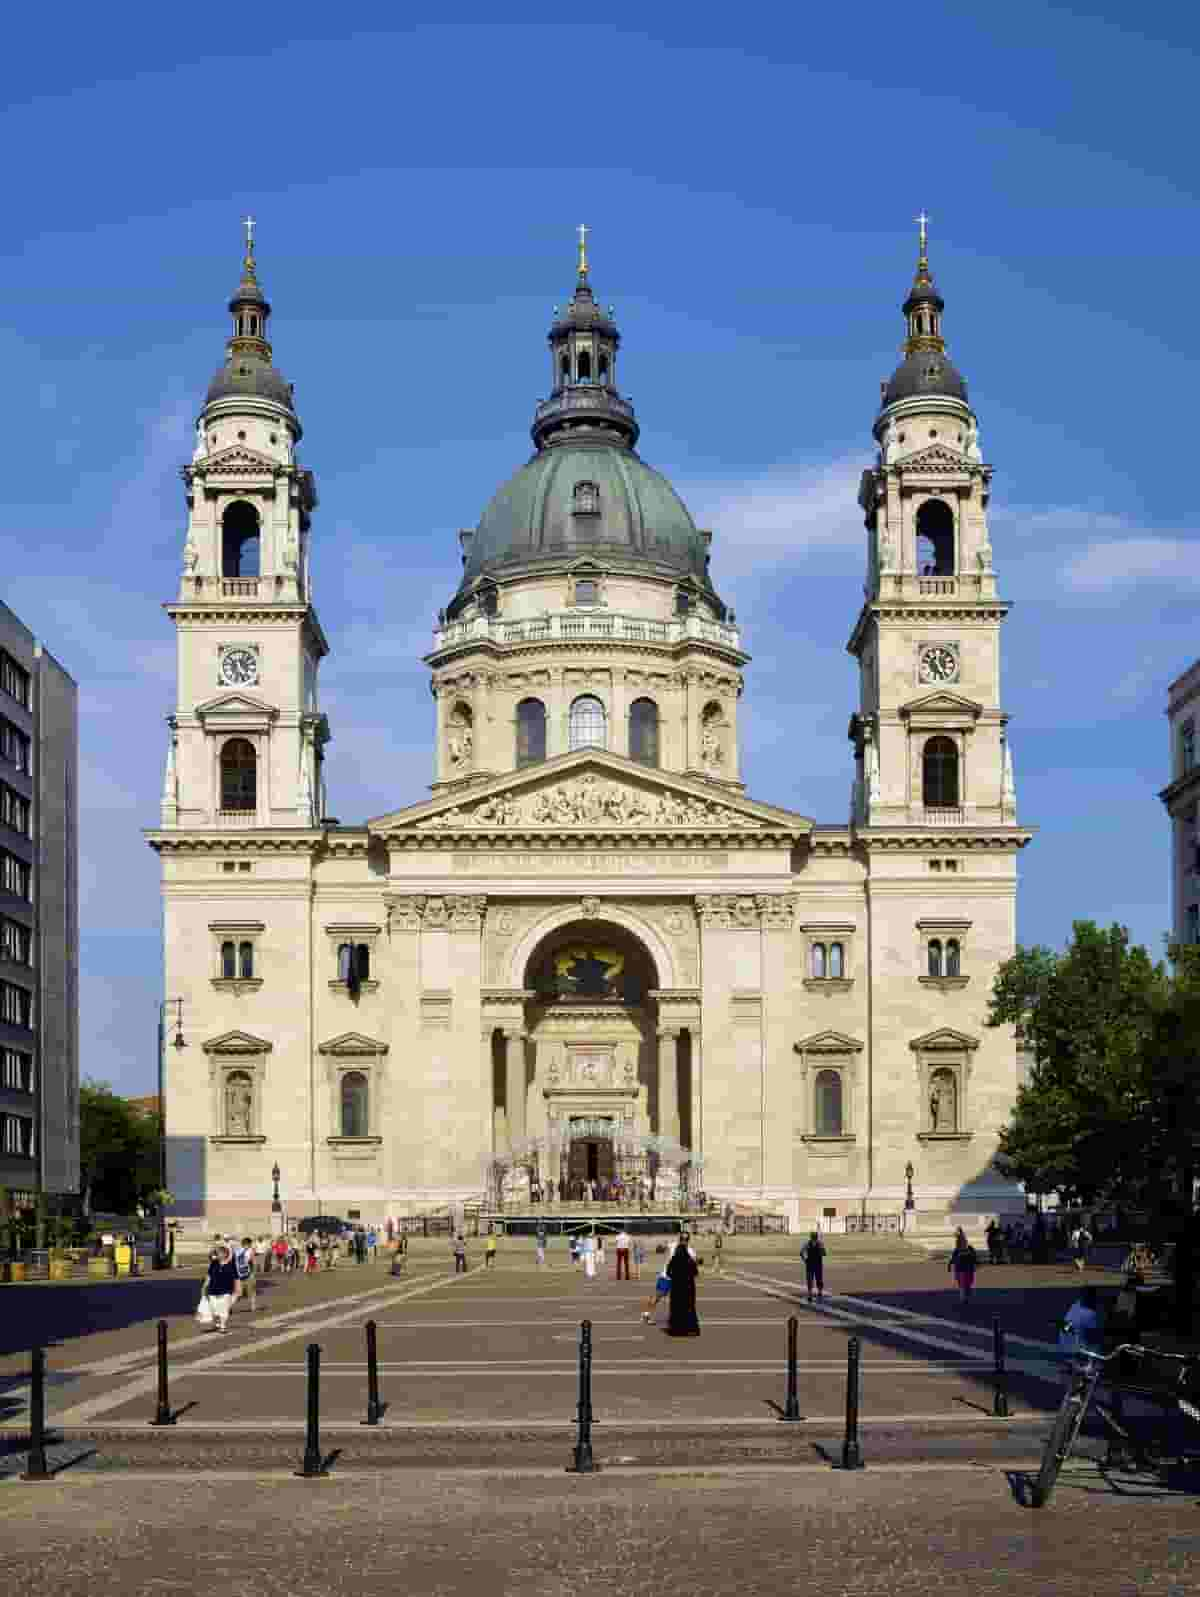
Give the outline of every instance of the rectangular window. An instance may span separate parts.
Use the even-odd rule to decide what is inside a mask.
[[[33,996],[31,992],[12,983],[0,979],[0,1021],[28,1029],[32,1027],[33,1011]]]
[[[0,1052],[0,1085],[9,1090],[31,1093],[33,1089],[33,1064],[31,1056],[15,1049],[3,1048]]]
[[[31,772],[31,741],[28,735],[4,718],[0,716],[0,757],[25,775]]]
[[[5,917],[0,917],[0,958],[28,967],[32,965],[32,933],[30,928]]]
[[[31,707],[31,675],[5,652],[0,650],[0,688],[28,711]]]
[[[34,1156],[33,1121],[27,1117],[6,1113],[0,1115],[0,1148],[6,1155],[30,1158]]]
[[[32,902],[31,887],[31,865],[10,854],[6,850],[0,849],[0,889],[27,902]]]
[[[6,784],[0,781],[0,823],[27,838],[31,836],[31,801]]]
[[[1180,775],[1186,775],[1195,768],[1195,725],[1194,720],[1190,719],[1182,723],[1180,730]]]

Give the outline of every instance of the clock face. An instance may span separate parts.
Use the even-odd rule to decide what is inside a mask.
[[[958,659],[955,650],[945,646],[931,646],[921,651],[919,669],[920,679],[925,682],[948,682],[956,679],[958,672]]]
[[[221,678],[226,684],[242,686],[254,683],[257,679],[258,662],[255,653],[247,649],[235,648],[226,651],[221,658],[220,667]]]

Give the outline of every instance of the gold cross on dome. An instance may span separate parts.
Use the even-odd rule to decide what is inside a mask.
[[[586,224],[579,224],[577,231],[579,240],[578,248],[579,252],[578,271],[581,276],[587,275],[588,271],[587,248],[587,236],[590,230]]]
[[[254,245],[253,234],[256,223],[254,218],[249,214],[242,220],[246,235],[246,245],[247,255],[253,255]]]
[[[915,219],[919,225],[920,252],[923,256],[926,252],[927,242],[927,224],[931,220],[923,210]]]

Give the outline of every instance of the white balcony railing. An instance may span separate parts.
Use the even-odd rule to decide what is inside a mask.
[[[921,595],[930,596],[955,596],[957,589],[957,579],[952,576],[948,577],[919,578],[919,591]]]
[[[433,652],[469,643],[488,641],[501,645],[590,641],[625,641],[673,645],[693,638],[740,651],[740,635],[736,626],[695,616],[665,621],[608,612],[572,611],[517,620],[479,616],[445,625],[434,632]]]
[[[231,578],[221,580],[222,597],[258,597],[259,591],[259,578]]]
[[[233,827],[252,828],[258,824],[257,810],[251,809],[223,810],[217,811],[217,822],[222,827]]]
[[[923,811],[924,824],[949,826],[965,824],[965,811],[960,807],[948,807],[942,806],[932,807],[926,806]]]

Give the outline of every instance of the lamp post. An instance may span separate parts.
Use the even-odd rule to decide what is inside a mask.
[[[165,1053],[168,1009],[174,1009],[175,1034],[171,1043],[178,1051],[187,1046],[182,1031],[183,998],[162,999],[158,1007],[157,1049],[159,1143],[158,1178],[160,1193],[167,1190],[165,1114]],[[157,1241],[157,1263],[162,1268],[167,1258],[167,1243],[163,1201],[159,1201],[158,1208]]]
[[[271,1208],[271,1215],[272,1235],[279,1236],[283,1234],[284,1226],[282,1206],[279,1188],[281,1177],[281,1171],[277,1160],[273,1165],[271,1172],[271,1177],[273,1184],[273,1194]]]
[[[915,1210],[915,1203],[912,1184],[915,1173],[913,1163],[907,1162],[905,1169],[905,1175],[907,1187],[905,1202],[905,1211],[911,1211]]]

